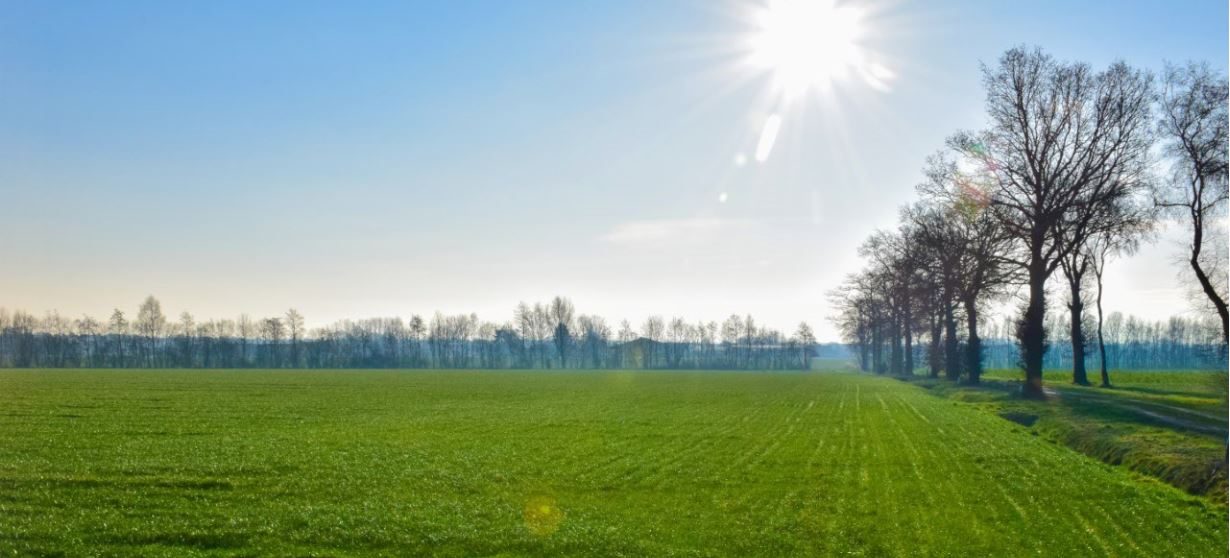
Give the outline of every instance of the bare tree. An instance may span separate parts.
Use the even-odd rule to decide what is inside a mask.
[[[1140,238],[1145,233],[1142,231],[1137,234],[1129,233],[1100,235],[1090,240],[1085,249],[1086,256],[1095,280],[1096,294],[1095,298],[1097,315],[1096,329],[1099,357],[1101,387],[1111,387],[1108,366],[1104,329],[1103,292],[1103,280],[1106,262],[1116,254],[1133,252],[1136,248]]]
[[[261,334],[265,341],[266,362],[268,367],[276,367],[279,362],[279,356],[281,343],[285,336],[285,326],[281,319],[277,317],[271,317],[261,321]]]
[[[800,367],[805,370],[810,368],[810,360],[814,353],[814,348],[816,341],[813,331],[809,325],[805,322],[801,322],[792,339],[799,345]]]
[[[550,304],[550,316],[553,328],[553,338],[561,368],[566,367],[568,350],[572,344],[572,333],[576,328],[574,321],[575,308],[572,302],[564,297],[556,296]]]
[[[970,383],[979,384],[983,367],[982,337],[979,331],[982,305],[1004,295],[1007,288],[1016,282],[1015,268],[1010,263],[1015,241],[990,209],[990,184],[979,180],[979,176],[963,172],[957,162],[938,154],[929,159],[924,171],[928,180],[917,188],[925,200],[904,214],[903,218],[913,218],[918,230],[916,243],[922,248],[922,252],[941,265],[931,268],[940,277],[935,282],[951,295],[938,297],[941,301],[946,327],[952,327],[953,315],[952,307],[959,303],[965,318],[965,353],[961,368]],[[954,358],[953,349],[954,342],[949,341],[947,359]]]
[[[426,362],[423,356],[422,343],[426,336],[427,332],[426,326],[423,318],[419,315],[415,314],[411,318],[407,327],[409,338],[412,344],[410,352],[412,361],[417,366],[421,366]]]
[[[1214,307],[1221,320],[1223,344],[1230,338],[1230,318],[1227,307],[1227,294],[1221,290],[1209,270],[1203,252],[1208,242],[1206,236],[1214,225],[1215,217],[1224,214],[1228,193],[1227,145],[1228,141],[1227,106],[1230,89],[1225,76],[1216,74],[1205,64],[1189,63],[1183,66],[1167,65],[1160,101],[1159,132],[1164,139],[1166,151],[1172,163],[1173,173],[1170,180],[1159,186],[1155,203],[1185,221],[1191,232],[1188,261],[1204,295]],[[1213,273],[1225,273],[1224,268]]]
[[[144,358],[146,366],[154,366],[156,353],[155,346],[166,327],[166,318],[162,311],[160,302],[151,295],[146,298],[139,308],[136,326],[136,330],[144,338]]]
[[[1060,260],[1060,266],[1069,289],[1067,306],[1069,310],[1070,319],[1068,339],[1071,345],[1072,357],[1073,383],[1079,385],[1090,385],[1087,375],[1085,348],[1087,348],[1087,341],[1084,331],[1084,317],[1086,277],[1091,267],[1091,253],[1082,249],[1073,251]]]
[[[286,312],[285,322],[290,338],[290,367],[297,367],[301,361],[300,344],[304,334],[304,318],[297,310],[292,308]]]
[[[597,369],[603,366],[603,358],[609,343],[611,332],[605,320],[599,316],[590,316],[582,315],[577,319],[582,335],[582,343],[585,353],[589,358],[591,367]]]
[[[108,333],[112,342],[112,355],[113,359],[112,364],[113,367],[123,367],[127,366],[124,341],[128,334],[129,325],[123,312],[115,308],[108,322]]]
[[[240,314],[237,323],[237,331],[240,345],[239,350],[238,359],[242,366],[248,366],[250,361],[248,348],[249,340],[255,337],[257,330],[248,314]]]
[[[648,318],[642,327],[642,334],[648,341],[645,345],[645,368],[653,368],[657,363],[658,346],[663,339],[665,332],[665,324],[664,319],[660,316],[655,315]]]
[[[876,291],[876,297],[883,303],[887,319],[884,325],[889,341],[890,354],[889,371],[896,375],[909,375],[913,373],[913,334],[918,325],[915,312],[919,305],[916,299],[919,275],[922,271],[923,261],[913,247],[915,232],[911,222],[907,221],[898,231],[879,231],[871,236],[860,249],[860,253],[870,260],[871,267],[868,271],[866,284]]]
[[[81,361],[82,365],[92,366],[96,366],[100,352],[98,345],[98,340],[101,324],[95,319],[87,315],[83,315],[76,323],[78,334],[85,340],[85,344]]]
[[[1042,371],[1045,350],[1046,281],[1070,253],[1081,249],[1086,239],[1097,233],[1103,217],[1124,199],[1146,187],[1152,81],[1149,75],[1119,62],[1096,74],[1085,64],[1059,62],[1039,50],[1015,48],[1004,54],[995,67],[983,67],[990,127],[980,134],[958,134],[949,143],[981,163],[983,173],[992,179],[988,204],[1008,233],[1020,243],[1021,255],[1011,260],[1027,275],[1028,292],[1017,334],[1025,372],[1024,395],[1043,398]]]
[[[621,321],[620,328],[618,334],[618,341],[621,343],[627,343],[636,339],[636,334],[627,319],[625,319]]]
[[[190,367],[194,366],[195,344],[194,336],[196,328],[195,321],[191,313],[187,311],[183,311],[180,315],[180,321],[178,325],[178,333],[180,348],[179,354],[180,361],[179,365],[185,367]]]

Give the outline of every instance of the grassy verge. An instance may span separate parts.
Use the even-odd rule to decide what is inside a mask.
[[[1007,370],[989,371],[983,386],[967,386],[936,379],[912,379],[936,395],[967,403],[1025,426],[1034,434],[1102,460],[1163,481],[1193,494],[1204,496],[1223,506],[1227,504],[1226,373],[1204,371],[1112,371],[1112,389],[1071,385],[1070,372],[1047,371],[1045,379],[1053,395],[1046,401],[1025,400],[1018,397],[1020,372]]]

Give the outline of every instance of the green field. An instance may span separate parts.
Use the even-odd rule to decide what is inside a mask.
[[[1227,508],[1167,485],[1097,461],[978,407],[938,397],[911,383],[850,373],[167,371],[0,371],[0,555],[124,556],[613,555],[631,556],[866,555],[1226,556]]]

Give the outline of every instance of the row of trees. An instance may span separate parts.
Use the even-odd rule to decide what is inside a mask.
[[[1217,341],[1221,325],[1215,317],[1192,317],[1174,316],[1164,321],[1150,321],[1117,312],[1106,314],[1104,322],[1104,350],[1107,369],[1224,369],[1227,365],[1226,353]],[[984,337],[983,348],[984,365],[989,368],[1009,368],[1019,365],[1018,347],[1011,339],[1016,326],[1014,317],[998,321],[989,321],[979,328]],[[1072,369],[1074,357],[1071,344],[1069,315],[1053,312],[1047,319],[1045,327],[1049,349],[1044,358],[1044,368],[1049,369]],[[1101,351],[1087,351],[1085,355],[1087,365],[1096,369],[1101,366]]]
[[[1209,339],[1217,339],[1220,324],[1215,320],[1175,316],[1167,320],[1152,322],[1114,312],[1106,317],[1105,351],[1107,368],[1124,370],[1191,369],[1224,369],[1228,365],[1226,352],[1221,344]],[[1001,324],[994,321],[986,322],[978,328],[983,335],[981,346],[983,365],[988,368],[1013,368],[1020,363],[1018,345],[1010,336],[1015,327],[1015,319],[1007,319]],[[1044,359],[1045,369],[1072,369],[1074,356],[1071,349],[1067,316],[1053,314],[1046,322],[1048,349]],[[866,350],[848,356],[859,360],[865,370],[874,370],[874,363]],[[929,357],[927,346],[917,344],[912,347],[914,362],[926,362]],[[1087,364],[1094,367],[1102,365],[1097,351],[1085,355]],[[963,352],[967,348],[963,340],[958,348]]]
[[[1088,384],[1086,351],[1092,331],[1097,343],[1102,385],[1110,385],[1102,289],[1107,260],[1133,252],[1163,216],[1179,217],[1192,235],[1187,262],[1199,292],[1220,319],[1220,334],[1186,343],[1202,351],[1212,344],[1222,356],[1227,336],[1225,244],[1224,218],[1227,194],[1227,83],[1204,65],[1168,66],[1160,89],[1151,74],[1119,62],[1098,73],[1085,64],[1060,62],[1039,50],[1018,48],[1006,52],[995,66],[983,66],[988,128],[951,135],[945,148],[927,160],[917,202],[903,209],[897,229],[877,232],[860,248],[869,265],[831,295],[839,311],[835,319],[848,341],[856,346],[864,368],[896,374],[914,373],[916,353],[924,355],[931,374],[978,383],[984,364],[984,309],[1015,294],[1021,308],[1012,325],[1026,396],[1040,396],[1048,347],[1047,315],[1057,290],[1066,302],[1069,358],[1075,384]],[[1154,146],[1161,146],[1169,176],[1157,172]],[[1086,309],[1093,304],[1097,320],[1091,320]],[[924,351],[914,348],[924,338]]]
[[[160,302],[151,295],[140,306],[133,320],[117,308],[105,323],[88,316],[72,320],[53,312],[39,318],[25,312],[0,310],[0,367],[42,367],[369,368],[429,367],[434,368],[572,368],[793,369],[807,368],[817,342],[809,326],[803,322],[790,338],[757,324],[753,317],[733,315],[720,324],[716,322],[689,323],[681,318],[650,317],[637,331],[626,320],[614,327],[600,316],[578,314],[568,298],[557,297],[547,304],[519,304],[512,321],[500,324],[480,320],[476,314],[420,316],[342,321],[326,327],[307,330],[302,314],[293,309],[280,316],[256,319],[243,315],[236,320],[197,321],[186,311],[174,322],[164,315]]]

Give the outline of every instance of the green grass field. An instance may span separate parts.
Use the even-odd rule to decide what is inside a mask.
[[[0,556],[416,556],[542,555],[703,556],[717,555],[1226,556],[1227,508],[1078,453],[978,407],[935,396],[916,384],[850,373],[169,371],[0,371]]]

